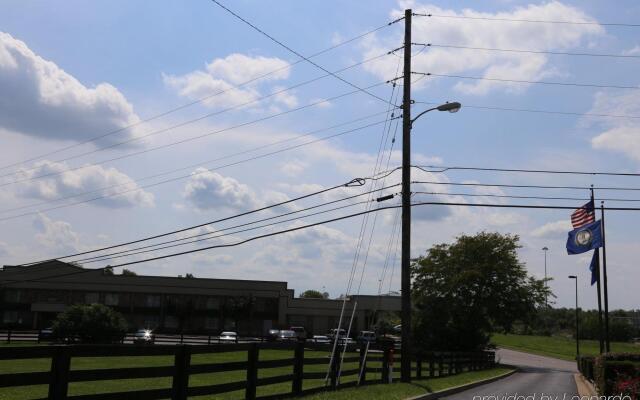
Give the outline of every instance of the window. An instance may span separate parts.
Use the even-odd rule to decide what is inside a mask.
[[[17,303],[21,302],[22,296],[22,291],[18,290],[6,290],[4,294],[4,300],[9,303]]]
[[[105,305],[114,306],[118,305],[119,303],[119,295],[116,293],[106,293],[105,296]]]
[[[219,309],[220,307],[220,302],[219,298],[212,297],[208,297],[206,303],[206,309]]]
[[[89,292],[91,293],[85,293],[85,303],[87,304],[91,304],[98,303],[99,301],[99,293],[93,292]]]
[[[159,295],[146,295],[145,298],[145,307],[156,308],[160,307],[161,301],[161,296]]]
[[[165,322],[164,324],[166,328],[177,328],[178,326],[178,319],[174,316],[166,316],[165,318]]]
[[[3,323],[7,324],[8,323],[13,323],[17,322],[18,318],[18,312],[16,311],[4,311],[3,316]]]

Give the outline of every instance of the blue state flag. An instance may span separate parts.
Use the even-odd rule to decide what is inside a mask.
[[[598,219],[597,221],[584,225],[569,232],[566,246],[568,254],[580,254],[596,248],[602,247],[602,240],[601,223]]]
[[[599,274],[599,253],[598,249],[596,249],[593,254],[591,262],[589,268],[591,272],[591,285],[595,284],[598,280]]]

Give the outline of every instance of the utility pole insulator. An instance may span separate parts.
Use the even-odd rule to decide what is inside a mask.
[[[377,202],[381,202],[389,200],[394,198],[395,195],[391,194],[389,195],[380,197],[376,199]]]

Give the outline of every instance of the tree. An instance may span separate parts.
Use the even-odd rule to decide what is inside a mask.
[[[102,272],[103,272],[103,275],[110,276],[114,275],[113,268],[109,266],[108,266],[104,268]]]
[[[78,339],[82,342],[87,343],[108,343],[121,341],[125,334],[127,329],[127,322],[121,314],[106,306],[101,304],[91,304],[89,305],[74,305],[70,307],[65,311],[59,314],[53,324],[53,332],[55,336],[62,339],[73,340]]]
[[[516,321],[527,323],[533,319],[537,309],[544,305],[546,289],[544,281],[527,276],[524,266],[518,259],[519,236],[483,232],[472,236],[462,235],[452,244],[441,244],[433,246],[426,255],[417,259],[412,265],[412,277],[413,281],[412,296],[415,307],[413,328],[416,347],[427,350],[474,350],[484,348],[488,343],[490,334],[498,329],[510,332]]]
[[[303,292],[298,296],[301,298],[308,298],[325,299],[329,296],[325,297],[325,293],[321,293],[320,291],[311,289]]]
[[[137,276],[137,273],[133,271],[127,269],[123,269],[121,273],[121,275],[126,276]]]

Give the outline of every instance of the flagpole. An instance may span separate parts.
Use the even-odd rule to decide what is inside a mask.
[[[605,225],[604,202],[605,201],[601,201],[601,216],[602,238],[602,260],[604,283],[604,305],[605,327],[605,343],[606,353],[610,352],[609,324],[608,305],[608,291],[606,259]]]
[[[596,258],[597,260],[597,286],[598,308],[598,326],[599,346],[600,354],[604,353],[603,329],[602,310],[601,290],[600,269],[600,265],[599,248],[597,248],[593,251],[597,252]],[[595,206],[594,199],[594,190],[592,184],[590,189],[591,193],[591,203]]]

